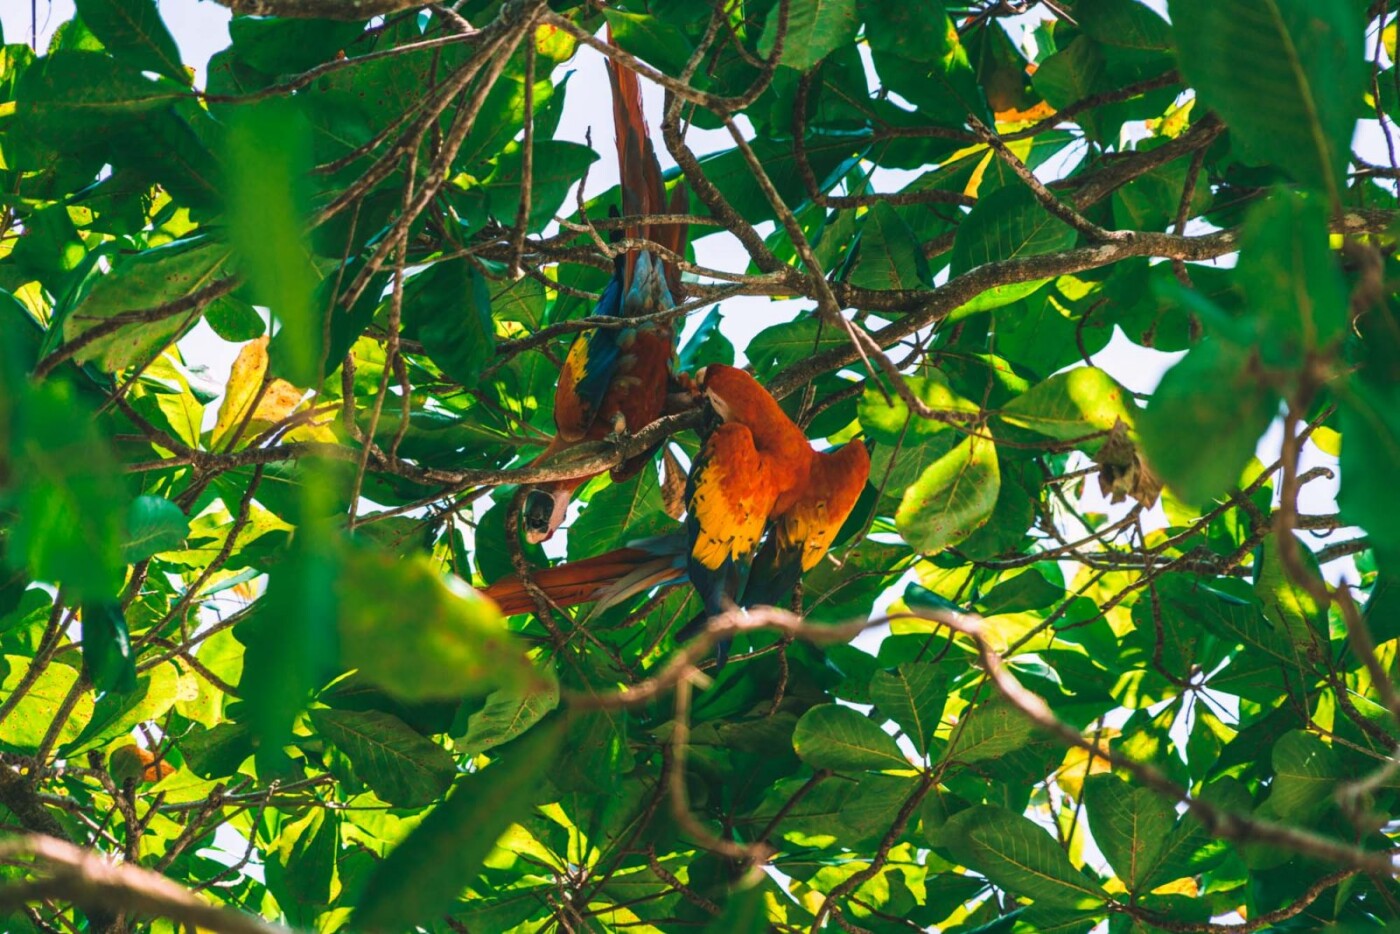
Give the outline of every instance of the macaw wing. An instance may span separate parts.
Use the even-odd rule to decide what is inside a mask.
[[[623,332],[616,329],[595,328],[580,333],[573,342],[561,370],[559,383],[556,389],[554,417],[559,436],[570,441],[581,440],[593,426],[603,402],[614,379],[625,351],[622,345]],[[595,314],[615,316],[620,310],[622,286],[620,272],[608,284],[595,310]]]
[[[854,507],[868,479],[870,464],[868,452],[860,442],[851,442],[835,452],[816,454],[804,494],[776,522],[776,534],[782,551],[800,552],[802,572],[810,570],[824,557]]]
[[[776,497],[767,464],[757,452],[749,428],[737,423],[726,423],[712,433],[695,460],[689,477],[687,493],[692,562],[711,570],[719,569],[725,561],[749,561],[763,534]]]

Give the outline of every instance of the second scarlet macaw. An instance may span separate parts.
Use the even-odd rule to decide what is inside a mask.
[[[585,330],[573,341],[562,368],[554,402],[555,437],[536,462],[543,462],[581,442],[598,441],[624,431],[635,432],[655,421],[663,412],[675,362],[675,333],[672,321],[639,321],[633,328]],[[668,204],[661,171],[646,125],[637,75],[609,61],[607,65],[611,85],[624,214],[630,216],[683,213],[688,202],[682,185],[676,184]],[[595,308],[595,315],[640,318],[672,308],[682,296],[679,269],[643,248],[618,255],[613,275]],[[524,510],[526,537],[533,544],[550,538],[562,523],[574,491],[591,477],[586,475],[538,485],[527,492]],[[625,237],[650,240],[678,254],[683,251],[688,228],[684,225],[640,225],[626,227]],[[612,478],[621,481],[635,474],[649,459],[650,451],[611,469]]]
[[[606,607],[650,588],[689,579],[705,605],[696,625],[734,605],[751,606],[782,603],[801,577],[824,557],[868,482],[870,457],[863,443],[849,443],[832,452],[816,452],[772,396],[747,373],[732,366],[713,365],[697,373],[696,382],[719,423],[706,439],[688,477],[686,534],[643,540],[607,554],[542,570],[533,575],[533,582],[562,608],[592,601]],[[486,591],[508,615],[531,611],[535,606],[519,580],[513,576],[494,582]],[[727,656],[728,642],[716,647],[720,666]],[[763,571],[757,578],[749,575],[756,561]]]

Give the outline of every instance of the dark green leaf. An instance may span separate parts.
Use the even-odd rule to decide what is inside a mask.
[[[448,376],[465,387],[474,387],[484,366],[494,354],[494,326],[492,322],[489,289],[485,280],[466,258],[438,262],[412,278],[405,288],[405,319],[414,328],[428,355]]]
[[[511,823],[524,817],[536,800],[537,790],[555,758],[561,734],[559,727],[536,730],[479,772],[458,778],[450,795],[374,870],[359,900],[353,926],[366,930],[401,930],[430,921],[450,909],[461,890],[475,879],[497,840]]]
[[[792,0],[789,8],[781,60],[782,65],[802,71],[810,70],[835,49],[854,41],[859,27],[856,11],[856,0]],[[776,5],[768,16],[759,45],[760,54],[769,55],[776,44],[779,21]]]
[[[813,767],[837,770],[877,770],[910,768],[910,763],[900,751],[894,739],[873,721],[850,708],[837,705],[823,705],[810,709],[798,722],[793,737],[793,745],[802,760]]]
[[[869,684],[869,697],[878,709],[899,724],[921,754],[927,754],[933,734],[939,725],[943,704],[947,695],[946,677],[940,671],[939,666],[929,663],[905,663],[893,671],[879,670],[874,673]]]
[[[1278,394],[1260,381],[1248,352],[1214,338],[1198,346],[1164,376],[1147,408],[1138,419],[1143,451],[1153,470],[1185,500],[1194,504],[1207,502],[1238,483],[1258,440],[1277,413]]]
[[[1093,908],[1103,904],[1107,897],[1099,886],[1072,865],[1063,851],[1046,830],[1020,815],[993,806],[975,806],[952,816],[944,827],[941,838],[959,861],[983,873],[994,884],[1032,899],[1038,903],[1071,908]]]
[[[132,503],[127,516],[127,537],[124,547],[123,560],[132,563],[148,558],[160,552],[171,550],[180,547],[188,533],[189,521],[181,509],[174,503],[161,497],[147,495],[138,497]]]
[[[153,0],[76,0],[76,7],[84,22],[102,42],[103,46],[117,58],[142,70],[157,72],[175,80],[188,84],[191,76],[182,64],[179,50],[162,20]]]
[[[1133,788],[1113,774],[1089,775],[1084,784],[1084,800],[1094,839],[1118,875],[1130,891],[1138,892],[1156,866],[1176,819],[1175,811],[1158,793],[1146,788]]]
[[[1186,78],[1199,90],[1203,103],[1219,113],[1251,159],[1282,165],[1300,181],[1337,198],[1366,84],[1364,30],[1355,3],[1317,3],[1306,0],[1244,0],[1224,6],[1208,0],[1170,0],[1169,7],[1181,68]]]
[[[1068,249],[1076,242],[1077,234],[1073,229],[1048,213],[1024,184],[1007,185],[980,200],[959,226],[950,257],[950,272],[956,276],[982,265]],[[1019,300],[1040,288],[1044,280],[996,286],[985,291],[954,314],[961,315],[993,308]]]
[[[136,668],[126,621],[121,604],[113,601],[87,602],[82,607],[82,625],[84,674],[97,692],[128,693],[136,688]]]
[[[424,737],[395,716],[378,711],[345,711],[329,709],[313,709],[310,718],[318,731],[346,754],[357,776],[373,789],[377,796],[391,805],[404,808],[422,807],[439,797],[450,785],[457,771],[451,755],[441,746]]]

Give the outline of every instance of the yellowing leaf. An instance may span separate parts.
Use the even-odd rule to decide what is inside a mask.
[[[265,430],[284,421],[310,404],[304,401],[306,393],[285,380],[273,378],[258,397],[267,372],[269,337],[265,335],[246,344],[233,364],[211,440],[215,448],[222,447],[243,422],[250,406],[256,398],[256,406],[239,441],[250,440]],[[285,439],[293,441],[334,441],[335,437],[329,426],[335,416],[334,407],[327,407],[286,432]]]

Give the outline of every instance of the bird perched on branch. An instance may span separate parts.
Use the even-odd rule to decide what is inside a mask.
[[[547,462],[571,447],[642,429],[662,415],[673,376],[676,348],[672,320],[639,320],[636,325],[618,329],[599,328],[581,332],[573,343],[563,365],[554,401],[555,437],[535,463]],[[623,210],[627,216],[683,213],[688,202],[683,186],[677,183],[668,202],[661,172],[644,117],[640,88],[636,74],[610,61],[607,65],[611,84]],[[682,296],[679,268],[645,248],[627,249],[615,258],[615,270],[594,311],[594,315],[642,318],[672,309]],[[560,527],[575,490],[593,475],[587,474],[535,486],[526,493],[524,515],[527,540],[534,543],[546,540]],[[642,224],[625,227],[625,238],[650,240],[677,255],[683,252],[688,230],[685,224],[654,225]],[[634,475],[655,451],[646,451],[611,469],[612,478],[618,482]]]
[[[870,457],[863,443],[849,443],[831,452],[814,452],[805,435],[754,377],[732,366],[713,365],[696,373],[696,383],[713,416],[713,426],[692,466],[687,485],[686,532],[642,540],[606,554],[545,569],[532,575],[532,582],[560,608],[595,601],[600,609],[652,588],[689,579],[704,603],[704,612],[681,632],[682,639],[692,635],[711,617],[733,606],[774,605],[786,600],[802,575],[824,557],[868,482]],[[511,575],[494,583],[484,591],[508,614],[528,612],[535,606],[521,579]],[[728,642],[716,646],[719,665],[725,664]]]

